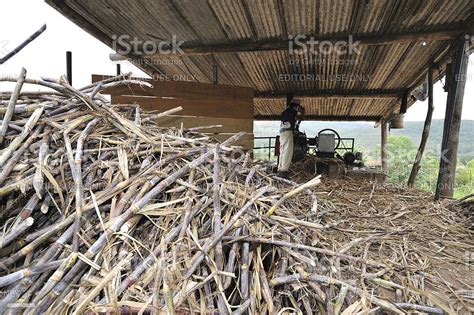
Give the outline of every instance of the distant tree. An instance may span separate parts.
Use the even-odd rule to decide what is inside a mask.
[[[388,178],[389,182],[399,184],[406,184],[408,180],[413,162],[417,153],[417,147],[409,137],[405,136],[389,136],[388,141]],[[420,165],[421,166],[414,186],[429,191],[434,191],[437,179],[437,174],[439,162],[438,158],[434,152],[427,150],[424,155]]]
[[[417,148],[410,138],[403,136],[390,136],[388,139],[388,177],[389,182],[399,184],[406,184],[409,176],[413,161],[417,152]],[[432,150],[427,150],[424,155],[421,162],[421,167],[414,186],[424,190],[434,192],[436,187],[439,168],[439,156]],[[457,169],[455,193],[455,197],[459,198],[469,194],[474,193],[474,160],[472,159],[465,163],[459,160]]]
[[[396,183],[405,183],[408,179],[410,172],[410,167],[412,163],[414,157],[416,153],[416,146],[409,137],[403,136],[389,136],[388,139],[388,178],[389,182]]]

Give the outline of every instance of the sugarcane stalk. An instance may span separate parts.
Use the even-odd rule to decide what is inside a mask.
[[[138,279],[143,272],[151,268],[156,261],[156,257],[159,257],[161,254],[161,247],[157,246],[152,253],[143,260],[124,281],[122,281],[120,285],[117,289],[115,293],[118,296],[127,288],[134,284]],[[166,236],[164,240],[167,243],[173,242],[178,237],[181,230],[184,225],[184,227],[188,226],[192,218],[200,211],[208,206],[211,201],[209,200],[208,202],[200,203],[194,207],[190,214],[190,218],[186,222],[182,222],[182,223],[171,230]]]
[[[262,264],[258,270],[259,281],[260,281],[262,292],[263,297],[267,305],[267,310],[269,314],[273,314],[275,308],[274,305],[273,301],[273,297],[269,284],[268,285],[267,275],[264,269]]]
[[[298,252],[292,250],[288,248],[282,248],[282,250],[289,254],[291,256],[296,260],[300,262],[308,265],[312,267],[316,267],[316,263],[310,258]]]
[[[42,107],[35,110],[28,120],[24,127],[23,132],[18,135],[2,152],[0,156],[0,167],[2,167],[5,163],[11,156],[16,149],[21,145],[32,130],[43,112],[43,108]]]
[[[38,303],[41,300],[52,290],[54,286],[63,276],[65,272],[76,260],[78,256],[78,253],[77,253],[72,252],[66,259],[63,259],[62,263],[54,272],[41,289],[36,295],[33,301],[34,303]]]
[[[41,132],[42,126],[38,126],[40,127],[35,128],[35,130],[31,136],[18,148],[8,160],[5,164],[0,173],[0,185],[4,183],[7,178],[10,174],[13,169],[14,165],[18,162],[26,150],[30,147],[31,143],[35,140],[40,132]]]
[[[362,297],[364,297],[373,303],[381,307],[382,308],[397,314],[404,314],[395,305],[390,302],[377,298],[368,294],[364,292],[360,289],[345,282],[332,278],[325,276],[314,274],[309,274],[307,278],[309,280],[326,284],[331,284],[341,286],[346,286],[348,290]],[[299,274],[293,274],[291,275],[283,276],[278,278],[274,278],[269,282],[273,286],[277,286],[303,280],[305,279]]]
[[[343,285],[342,285],[340,289],[338,297],[336,302],[334,306],[334,315],[339,315],[342,308],[345,302],[345,298],[348,290],[347,286]]]
[[[19,297],[18,302],[21,303],[28,303],[33,295],[39,291],[44,283],[50,275],[51,271],[51,270],[41,274],[37,277],[30,277],[28,278],[33,278],[36,280],[35,281],[31,283],[31,284],[24,294]],[[9,312],[13,315],[19,313],[19,310],[17,311]]]
[[[213,217],[214,227],[214,235],[217,236],[222,230],[221,214],[222,212],[220,201],[220,191],[221,187],[220,172],[219,144],[217,144],[215,148],[214,154],[213,177],[213,201],[214,213]],[[217,271],[222,271],[224,266],[224,259],[223,255],[222,242],[219,240],[215,246],[215,259]]]
[[[47,262],[53,259],[59,255],[63,248],[65,243],[72,237],[73,229],[72,224],[48,249],[41,257],[38,261],[38,264],[42,264]],[[23,279],[23,281],[13,287],[4,298],[3,300],[0,300],[0,314],[3,314],[9,304],[17,300],[28,288],[32,284],[36,277],[30,277]],[[50,230],[53,231],[54,234],[54,230]]]
[[[4,287],[14,282],[16,282],[26,277],[52,270],[58,267],[62,264],[64,260],[59,260],[57,261],[49,262],[42,265],[38,265],[20,270],[9,274],[5,276],[0,277],[0,287]]]
[[[169,315],[174,315],[175,313],[175,307],[173,299],[173,294],[172,290],[169,285],[169,279],[166,261],[166,259],[162,259],[160,260],[161,264],[160,268],[162,271],[162,280],[163,284],[162,285],[163,289],[162,290],[165,302],[166,313]],[[166,253],[166,246],[167,242],[163,238],[160,245],[160,249],[162,253]]]
[[[71,171],[74,170],[72,173],[76,189],[75,194],[76,215],[74,224],[75,228],[73,239],[73,251],[78,251],[79,237],[80,228],[83,209],[84,205],[83,203],[84,195],[82,177],[82,159],[83,149],[84,143],[89,133],[95,125],[99,124],[100,118],[94,118],[89,122],[85,128],[81,133],[77,141],[76,151],[74,159],[74,163],[73,165],[70,157],[69,159]],[[67,129],[64,133],[66,143],[69,142],[67,135]],[[70,146],[68,146],[68,151],[70,150]]]
[[[281,198],[268,210],[267,215],[270,216],[274,214],[274,213],[279,207],[281,205],[289,198],[309,188],[313,187],[317,185],[321,182],[320,178],[321,176],[320,175],[302,185],[295,188],[289,192],[287,193]]]
[[[96,285],[92,291],[88,294],[76,308],[73,313],[73,315],[81,314],[96,295],[100,293],[100,292],[107,284],[112,278],[116,276],[131,259],[131,254],[124,259],[119,262],[106,276],[102,279],[100,283]]]
[[[237,255],[239,251],[239,244],[240,243],[237,242],[233,243],[231,248],[228,254],[228,258],[227,263],[225,268],[225,272],[230,273],[234,271],[236,266],[235,266]],[[225,281],[223,285],[224,289],[228,289],[231,284],[232,278],[230,277],[225,277]],[[240,236],[242,232],[242,228],[237,228],[234,234],[234,237],[238,237]]]
[[[27,245],[22,248],[16,253],[0,262],[0,268],[3,268],[5,271],[11,265],[28,254],[32,252],[39,246],[45,242],[53,235],[65,227],[71,224],[74,218],[75,217],[71,216],[61,222],[57,223],[57,225],[52,228],[42,235],[37,238]],[[72,236],[72,230],[70,227],[58,240],[65,236]],[[49,248],[53,249],[54,247]],[[70,235],[67,233],[71,233]]]
[[[13,91],[11,95],[10,100],[6,109],[0,128],[0,144],[2,144],[5,136],[7,132],[10,121],[13,115],[16,104],[18,100],[19,95],[25,80],[26,76],[26,69],[22,68],[20,73],[19,78]]]
[[[210,286],[209,282],[206,281],[204,284],[205,299],[207,304],[207,311],[214,310],[215,306],[214,307],[214,302],[212,296],[212,290]],[[206,267],[204,266],[202,266],[201,271],[202,275],[207,279],[207,278],[213,276],[209,274]]]
[[[120,82],[124,80],[126,80],[130,78],[132,74],[132,72],[128,72],[119,75],[110,77],[96,82],[94,82],[79,89],[81,92],[86,93],[90,92],[94,90],[96,86],[101,85],[103,90],[104,85],[108,83],[115,82]]]
[[[75,274],[72,280],[69,284],[70,285],[60,286],[57,289],[59,290],[54,290],[45,297],[46,301],[36,306],[32,313],[36,315],[43,314],[49,309],[49,306],[53,305],[56,301],[57,307],[51,310],[51,314],[62,313],[65,311],[60,312],[56,311],[61,308],[64,301],[64,297],[70,293],[72,289],[71,283],[75,283],[82,277],[85,270],[81,270],[79,273]]]
[[[235,315],[245,314],[247,313],[247,309],[249,308],[251,301],[250,299],[246,299],[236,310],[234,310],[232,314]]]
[[[318,200],[314,192],[309,189],[310,188],[306,189],[305,190],[306,194],[309,196],[312,202],[311,205],[311,212],[315,213],[317,212],[318,204]],[[299,184],[295,182],[288,179],[285,179],[277,176],[273,176],[273,178],[284,183],[286,183],[293,186],[299,186]]]
[[[394,305],[401,309],[406,310],[411,310],[419,312],[427,313],[432,314],[445,314],[445,313],[441,308],[430,306],[420,305],[412,303],[394,303]]]
[[[30,43],[33,41],[45,31],[47,27],[45,23],[36,31],[25,40],[23,42],[10,52],[4,56],[0,59],[0,65],[4,63],[10,59],[14,56]]]
[[[24,187],[28,187],[32,184],[34,175],[31,175],[24,178],[20,178],[11,183],[9,183],[1,187],[0,188],[0,197],[1,197],[5,196],[22,189]]]
[[[145,123],[152,120],[156,120],[162,117],[169,116],[174,114],[178,112],[183,110],[184,109],[180,106],[176,107],[158,114],[149,116],[149,117],[144,118],[140,121],[143,123]]]
[[[32,226],[34,222],[34,218],[32,217],[28,217],[28,218],[21,222],[17,225],[8,233],[0,238],[0,249],[5,247],[15,240],[17,238],[28,229]]]
[[[52,202],[52,198],[50,194],[47,194],[43,201],[41,205],[40,210],[43,214],[47,214],[49,210],[51,202]]]
[[[30,217],[32,213],[38,204],[39,203],[39,199],[37,195],[33,195],[29,200],[25,206],[21,211],[19,214],[15,224],[21,223],[23,221]]]
[[[42,169],[46,164],[45,160],[48,153],[49,147],[50,132],[50,128],[46,128],[41,145],[39,149],[38,156],[37,167],[33,181],[33,186],[38,197],[42,199],[43,194],[44,178]]]
[[[249,275],[249,264],[250,266],[249,248],[250,244],[247,242],[243,242],[242,247],[241,261],[240,270],[240,289],[242,297],[242,300],[247,300],[249,297],[249,288],[250,284]],[[244,225],[243,229],[243,233],[242,231],[243,236],[247,236],[248,235],[248,231],[246,227]]]
[[[375,267],[386,267],[384,264],[367,259],[364,259],[344,254],[321,248],[314,247],[306,245],[293,243],[288,241],[274,240],[262,238],[248,237],[242,238],[242,237],[238,239],[239,241],[261,243],[265,244],[269,244],[291,248],[306,250],[330,256],[334,256],[338,257],[343,260],[369,265]],[[232,237],[224,237],[224,240],[230,240],[235,239]]]
[[[315,298],[322,303],[326,303],[326,294],[322,290],[318,283],[309,280],[308,277],[309,273],[306,271],[300,266],[296,266],[295,269],[307,282],[309,287],[316,293]],[[281,276],[284,274],[282,273],[278,275],[276,276]]]
[[[255,201],[265,193],[271,190],[267,185],[256,192],[250,201],[247,202],[229,221],[223,228],[219,234],[215,235],[203,246],[203,250],[195,255],[192,259],[192,265],[187,271],[184,275],[184,278],[187,279],[192,275],[198,266],[202,261],[207,253],[211,250],[232,227],[237,221],[255,202]]]

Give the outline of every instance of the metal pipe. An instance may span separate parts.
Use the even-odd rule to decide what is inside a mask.
[[[66,73],[67,79],[70,85],[72,85],[72,53],[71,51],[67,51],[66,54]]]

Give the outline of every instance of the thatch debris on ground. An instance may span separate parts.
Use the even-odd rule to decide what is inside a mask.
[[[462,209],[465,216],[469,218],[471,222],[471,228],[474,229],[474,193],[473,193],[459,199],[456,203],[456,206]]]
[[[64,78],[31,80],[23,70],[20,77],[0,77],[0,81],[18,82],[14,92],[0,93],[0,112],[3,117],[0,130],[0,236],[0,313],[56,314],[65,313],[188,313],[355,314],[378,310],[400,314],[412,311],[455,314],[472,312],[472,262],[464,258],[473,248],[473,238],[459,207],[448,202],[432,203],[430,196],[415,190],[407,191],[378,184],[343,180],[322,182],[318,176],[303,184],[281,179],[268,173],[233,143],[242,135],[238,134],[220,144],[198,132],[202,129],[160,128],[159,119],[168,113],[144,113],[135,105],[110,104],[99,92],[105,88],[120,84],[141,84],[124,75],[75,90]],[[52,92],[21,92],[23,83],[31,83],[51,88]]]

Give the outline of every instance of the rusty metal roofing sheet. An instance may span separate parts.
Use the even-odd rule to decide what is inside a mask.
[[[378,35],[382,38],[387,34],[449,29],[460,26],[472,17],[474,10],[474,0],[447,1],[443,0],[216,0],[73,0],[45,0],[50,3],[61,2],[107,37],[126,34],[144,41],[156,41],[171,40],[173,35],[187,44],[195,46],[245,42],[280,41],[288,40],[288,36],[305,35],[327,36]],[[447,50],[448,41],[432,41],[425,44],[418,42],[395,43],[388,45],[359,45],[360,53],[349,55],[339,55],[335,52],[328,54],[292,54],[287,50],[230,53],[186,56],[161,56],[151,61],[160,72],[178,80],[194,80],[207,83],[212,82],[213,64],[219,68],[219,84],[235,85],[253,87],[257,93],[312,92],[320,90],[355,91],[367,91],[381,89],[391,89],[395,90],[411,88],[423,77],[423,72],[431,58]],[[310,115],[347,116],[377,116],[384,115],[397,105],[394,99],[304,99]],[[255,112],[256,116],[276,116],[282,109],[283,99],[255,99]],[[164,60],[174,60],[169,64],[155,64]]]

